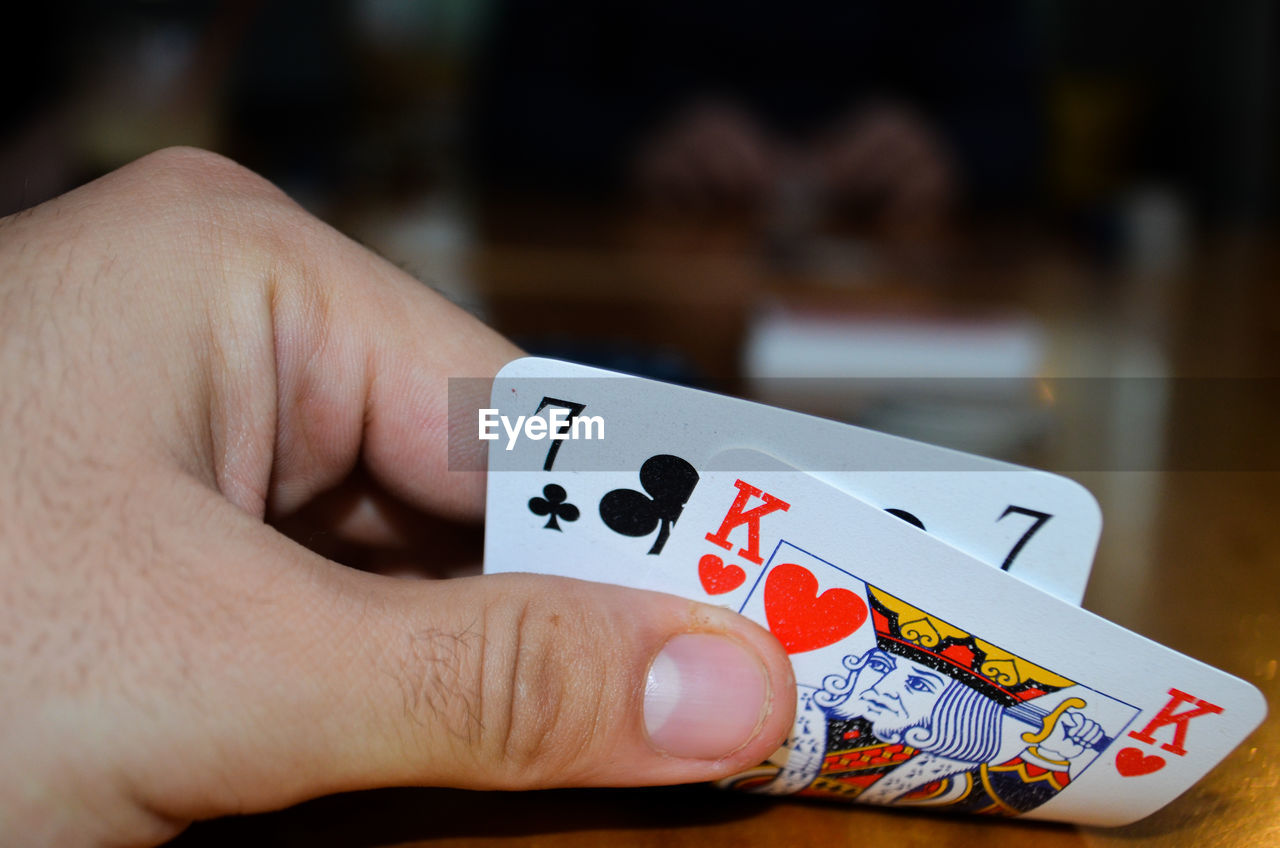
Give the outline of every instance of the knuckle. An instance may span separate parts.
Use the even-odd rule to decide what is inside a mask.
[[[536,598],[504,603],[487,612],[485,622],[485,673],[480,682],[484,692],[481,756],[495,768],[493,775],[504,789],[554,785],[571,782],[604,720],[607,669],[591,655],[591,646],[602,643],[589,608],[572,598],[561,597],[553,603]]]
[[[169,148],[145,156],[108,177],[108,186],[115,194],[115,202],[127,208],[124,218],[136,233],[145,233],[148,240],[169,244],[197,255],[217,255],[228,251],[251,251],[254,245],[270,247],[288,243],[287,235],[306,214],[270,181],[221,155],[192,148]]]
[[[191,198],[202,198],[230,194],[285,198],[284,194],[270,182],[247,168],[219,154],[199,149],[186,147],[174,147],[160,150],[142,157],[124,170],[136,174],[158,194]]]

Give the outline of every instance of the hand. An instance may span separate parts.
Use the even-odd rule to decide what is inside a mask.
[[[886,223],[896,228],[927,229],[936,226],[949,210],[955,196],[955,171],[943,140],[924,119],[905,107],[885,103],[867,108],[838,125],[810,149],[811,172],[815,174],[821,191],[830,202],[867,206]]]
[[[1046,757],[1063,762],[1070,762],[1102,738],[1103,732],[1100,725],[1078,710],[1068,709],[1063,713],[1046,739],[1038,745],[1038,750]]]
[[[722,777],[766,759],[788,732],[795,689],[786,655],[768,633],[732,613],[669,596],[522,574],[417,582],[357,571],[320,556],[277,531],[323,494],[344,509],[298,535],[376,546],[404,543],[387,506],[459,520],[480,518],[484,476],[447,470],[447,377],[492,375],[516,349],[393,267],[316,221],[262,179],[214,155],[180,149],[153,155],[69,194],[0,222],[0,663],[1,842],[63,845],[159,843],[196,818],[272,809],[320,794],[375,786],[412,784],[488,788],[675,783]]]
[[[747,206],[758,204],[772,196],[780,175],[780,151],[776,142],[746,113],[726,103],[710,101],[700,103],[680,114],[642,147],[633,167],[633,177],[641,191],[656,200],[686,207]]]

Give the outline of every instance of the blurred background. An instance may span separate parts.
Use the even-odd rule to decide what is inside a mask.
[[[1269,438],[1240,438],[1270,390],[1279,326],[1276,291],[1280,12],[1267,0],[1196,3],[1037,0],[964,4],[790,0],[786,4],[721,0],[225,0],[52,1],[30,6],[2,59],[10,93],[0,124],[0,215],[33,205],[164,145],[189,144],[221,152],[273,180],[304,206],[537,352],[757,398],[918,438],[1070,472],[1280,468]],[[1208,437],[1199,419],[1216,415],[1232,435]]]
[[[1086,607],[1275,691],[1280,619],[1274,515],[1280,501],[1275,421],[1280,412],[1280,244],[1277,227],[1280,11],[1271,0],[943,2],[656,0],[268,0],[108,2],[45,0],[12,19],[0,63],[9,93],[0,120],[0,216],[29,207],[162,146],[187,144],[222,152],[275,182],[305,207],[516,339],[528,350],[745,396],[1069,474],[1095,492],[1108,520]],[[1276,770],[1236,767],[1229,795]],[[1274,783],[1254,814],[1274,821]]]
[[[1280,12],[1267,0],[1197,3],[1037,0],[964,4],[790,0],[786,3],[658,0],[230,0],[52,1],[31,6],[1,60],[11,95],[0,121],[0,214],[24,209],[162,146],[184,143],[222,152],[273,180],[303,205],[535,351],[741,395],[1065,472],[1278,469],[1259,405],[1271,397],[1279,323],[1276,294]]]

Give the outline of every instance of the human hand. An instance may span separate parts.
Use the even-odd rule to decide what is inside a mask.
[[[322,495],[361,481],[323,525],[296,529],[305,542],[318,533],[362,545],[393,544],[399,534],[386,505],[462,520],[482,515],[483,475],[447,470],[447,377],[491,375],[518,351],[412,279],[315,220],[254,174],[211,154],[179,149],[156,154],[32,210],[0,221],[0,686],[0,840],[7,844],[143,844],[164,841],[194,819],[272,809],[321,794],[390,784],[491,788],[678,783],[723,777],[768,757],[789,730],[795,689],[786,655],[766,631],[727,611],[664,595],[528,574],[411,582],[359,571],[320,556],[276,530]]]
[[[810,171],[824,197],[831,203],[862,206],[893,228],[928,229],[935,227],[945,216],[956,196],[956,173],[944,141],[922,117],[902,106],[885,103],[866,108],[835,126],[809,149]]]
[[[781,174],[781,150],[775,140],[747,113],[729,104],[717,101],[706,101],[694,105],[677,116],[642,146],[633,165],[633,179],[642,193],[658,201],[678,206],[697,208],[754,205],[770,198]]]

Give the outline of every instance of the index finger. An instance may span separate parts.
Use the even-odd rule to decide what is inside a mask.
[[[311,237],[316,261],[298,278],[278,282],[275,297],[275,341],[280,415],[277,433],[301,436],[281,442],[273,475],[272,507],[287,510],[341,479],[357,462],[362,463],[384,487],[416,506],[449,515],[474,517],[483,513],[483,474],[473,470],[450,470],[449,407],[451,378],[492,378],[503,365],[521,353],[514,345],[414,278],[336,232],[318,224]],[[455,468],[483,468],[482,456],[452,456]],[[479,393],[486,380],[457,380],[454,391]],[[460,451],[479,451],[477,441],[460,442]],[[476,397],[470,407],[480,406],[485,398]]]

